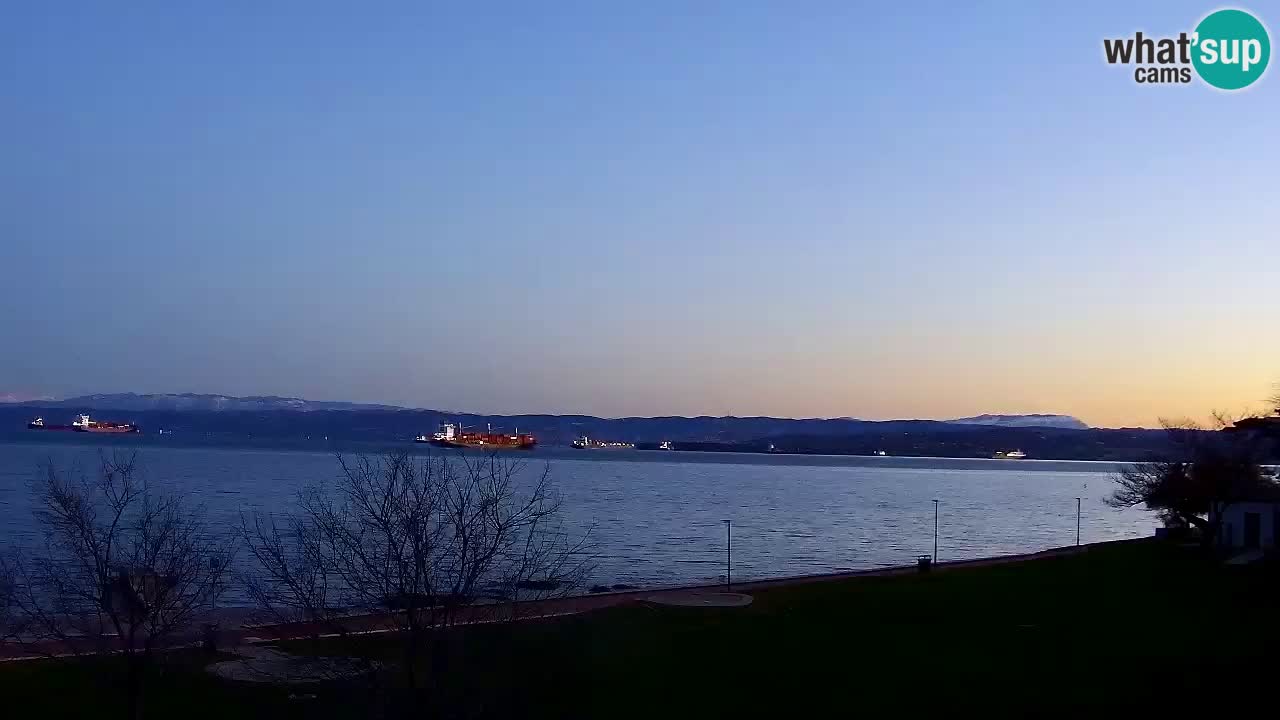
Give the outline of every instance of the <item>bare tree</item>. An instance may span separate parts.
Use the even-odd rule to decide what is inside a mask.
[[[212,535],[199,509],[187,509],[178,497],[153,494],[132,455],[102,456],[96,477],[71,477],[50,465],[38,492],[39,504],[36,516],[44,531],[43,548],[16,556],[9,567],[13,574],[11,600],[19,620],[16,633],[27,646],[44,653],[120,653],[125,659],[125,687],[130,717],[142,716],[146,677],[159,650],[191,628],[201,612],[211,608],[222,588],[231,556],[230,544]]]
[[[1120,470],[1114,478],[1117,487],[1105,502],[1112,507],[1125,508],[1143,505],[1157,512],[1168,528],[1198,528],[1205,543],[1214,542],[1223,512],[1232,504],[1251,497],[1280,491],[1275,482],[1263,472],[1261,465],[1267,446],[1253,434],[1230,431],[1231,418],[1215,413],[1213,425],[1208,429],[1189,421],[1176,422],[1162,421],[1174,450],[1170,456],[1133,464]]]
[[[0,556],[0,643],[7,641],[14,637],[13,607],[14,603],[14,590],[15,584],[13,567],[8,558]]]
[[[400,639],[405,683],[415,690],[425,668],[438,682],[448,661],[439,634],[454,624],[516,618],[523,603],[568,593],[579,585],[587,569],[586,536],[572,541],[560,522],[561,500],[551,483],[549,467],[535,474],[521,461],[494,457],[417,457],[397,452],[378,457],[337,458],[342,472],[335,488],[313,487],[301,493],[297,512],[286,516],[245,518],[242,523],[244,539],[261,572],[245,579],[250,595],[278,621],[302,621],[311,634],[347,635],[375,623],[392,624]]]

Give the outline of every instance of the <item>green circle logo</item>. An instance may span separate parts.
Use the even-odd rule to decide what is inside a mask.
[[[1211,13],[1198,24],[1195,31],[1193,63],[1198,74],[1207,83],[1222,90],[1237,90],[1252,85],[1265,71],[1270,57],[1270,43],[1268,34],[1261,22],[1248,12],[1235,9],[1225,9]]]

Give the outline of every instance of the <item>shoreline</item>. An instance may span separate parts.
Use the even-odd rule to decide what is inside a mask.
[[[874,467],[880,463],[907,462],[936,462],[995,463],[997,467],[1015,469],[1019,467],[1062,463],[1081,467],[1082,471],[1093,470],[1087,465],[1105,465],[1114,468],[1139,461],[1133,460],[1062,458],[1036,458],[1014,459],[975,456],[915,455],[872,455],[848,453],[771,452],[676,449],[672,450],[614,450],[604,453],[587,454],[568,445],[546,445],[516,453],[503,452],[500,456],[529,461],[556,461],[560,460],[677,463],[698,457],[694,462],[721,464],[741,464],[741,458],[778,458],[776,463],[756,460],[747,464],[793,466],[822,465],[842,465]],[[77,441],[39,441],[31,438],[0,434],[0,447],[39,448],[88,448],[96,450],[116,449],[141,452],[152,450],[177,451],[222,451],[246,453],[281,453],[319,456],[377,454],[404,450],[415,456],[424,456],[432,452],[461,454],[469,452],[465,449],[425,448],[411,440],[393,442],[359,441],[345,447],[309,447],[310,440],[256,442],[241,440],[215,441],[159,440],[157,435],[141,433],[100,434],[41,433],[45,436],[75,437]],[[491,454],[470,452],[471,456]]]
[[[459,618],[453,625],[474,625],[537,620],[581,614],[613,607],[645,603],[655,596],[690,595],[710,595],[727,592],[741,593],[785,587],[872,578],[896,577],[919,574],[917,564],[881,568],[772,578],[731,583],[684,585],[583,594],[549,599],[472,605],[459,610]],[[203,615],[203,622],[234,625],[218,631],[218,648],[227,649],[241,645],[256,645],[311,638],[395,633],[401,630],[398,611],[355,614],[323,623],[304,621],[258,623],[264,611],[254,608],[226,608]],[[1021,564],[1038,560],[1086,553],[1092,548],[1150,542],[1148,537],[1058,547],[1035,552],[942,562],[933,565],[930,572],[955,572],[973,568]],[[21,643],[0,642],[0,663],[103,654],[119,650],[98,651],[68,647],[61,641],[40,641],[33,644],[42,650],[29,652]],[[199,638],[189,633],[174,638],[163,650],[199,647]]]

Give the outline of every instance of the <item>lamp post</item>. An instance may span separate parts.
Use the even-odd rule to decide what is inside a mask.
[[[933,501],[935,508],[935,521],[933,547],[933,554],[932,561],[935,565],[938,561],[938,526],[939,528],[938,519],[939,515],[938,514],[939,500],[935,499]]]
[[[1081,498],[1077,496],[1077,525],[1076,542],[1076,546],[1080,546],[1081,508]]]
[[[726,526],[727,541],[726,548],[726,591],[731,591],[731,554],[732,544],[731,519],[722,520]]]

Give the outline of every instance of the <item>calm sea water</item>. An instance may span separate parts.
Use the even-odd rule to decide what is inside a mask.
[[[530,469],[540,470],[546,462],[563,497],[566,524],[577,533],[591,528],[596,568],[591,583],[655,586],[720,580],[725,572],[725,519],[732,519],[734,579],[750,579],[908,564],[933,549],[934,499],[938,500],[939,557],[942,561],[1032,551],[1074,544],[1076,537],[1076,498],[1080,496],[1082,542],[1149,536],[1157,521],[1141,510],[1118,511],[1102,505],[1115,466],[1109,463],[905,458],[867,458],[626,451],[539,450],[528,457]],[[26,542],[39,536],[33,517],[32,485],[47,462],[93,470],[101,449],[135,448],[153,486],[181,493],[192,502],[204,505],[212,520],[234,525],[242,512],[286,512],[306,485],[333,482],[339,469],[330,452],[257,448],[179,447],[59,434],[56,441],[0,443],[0,543]]]

